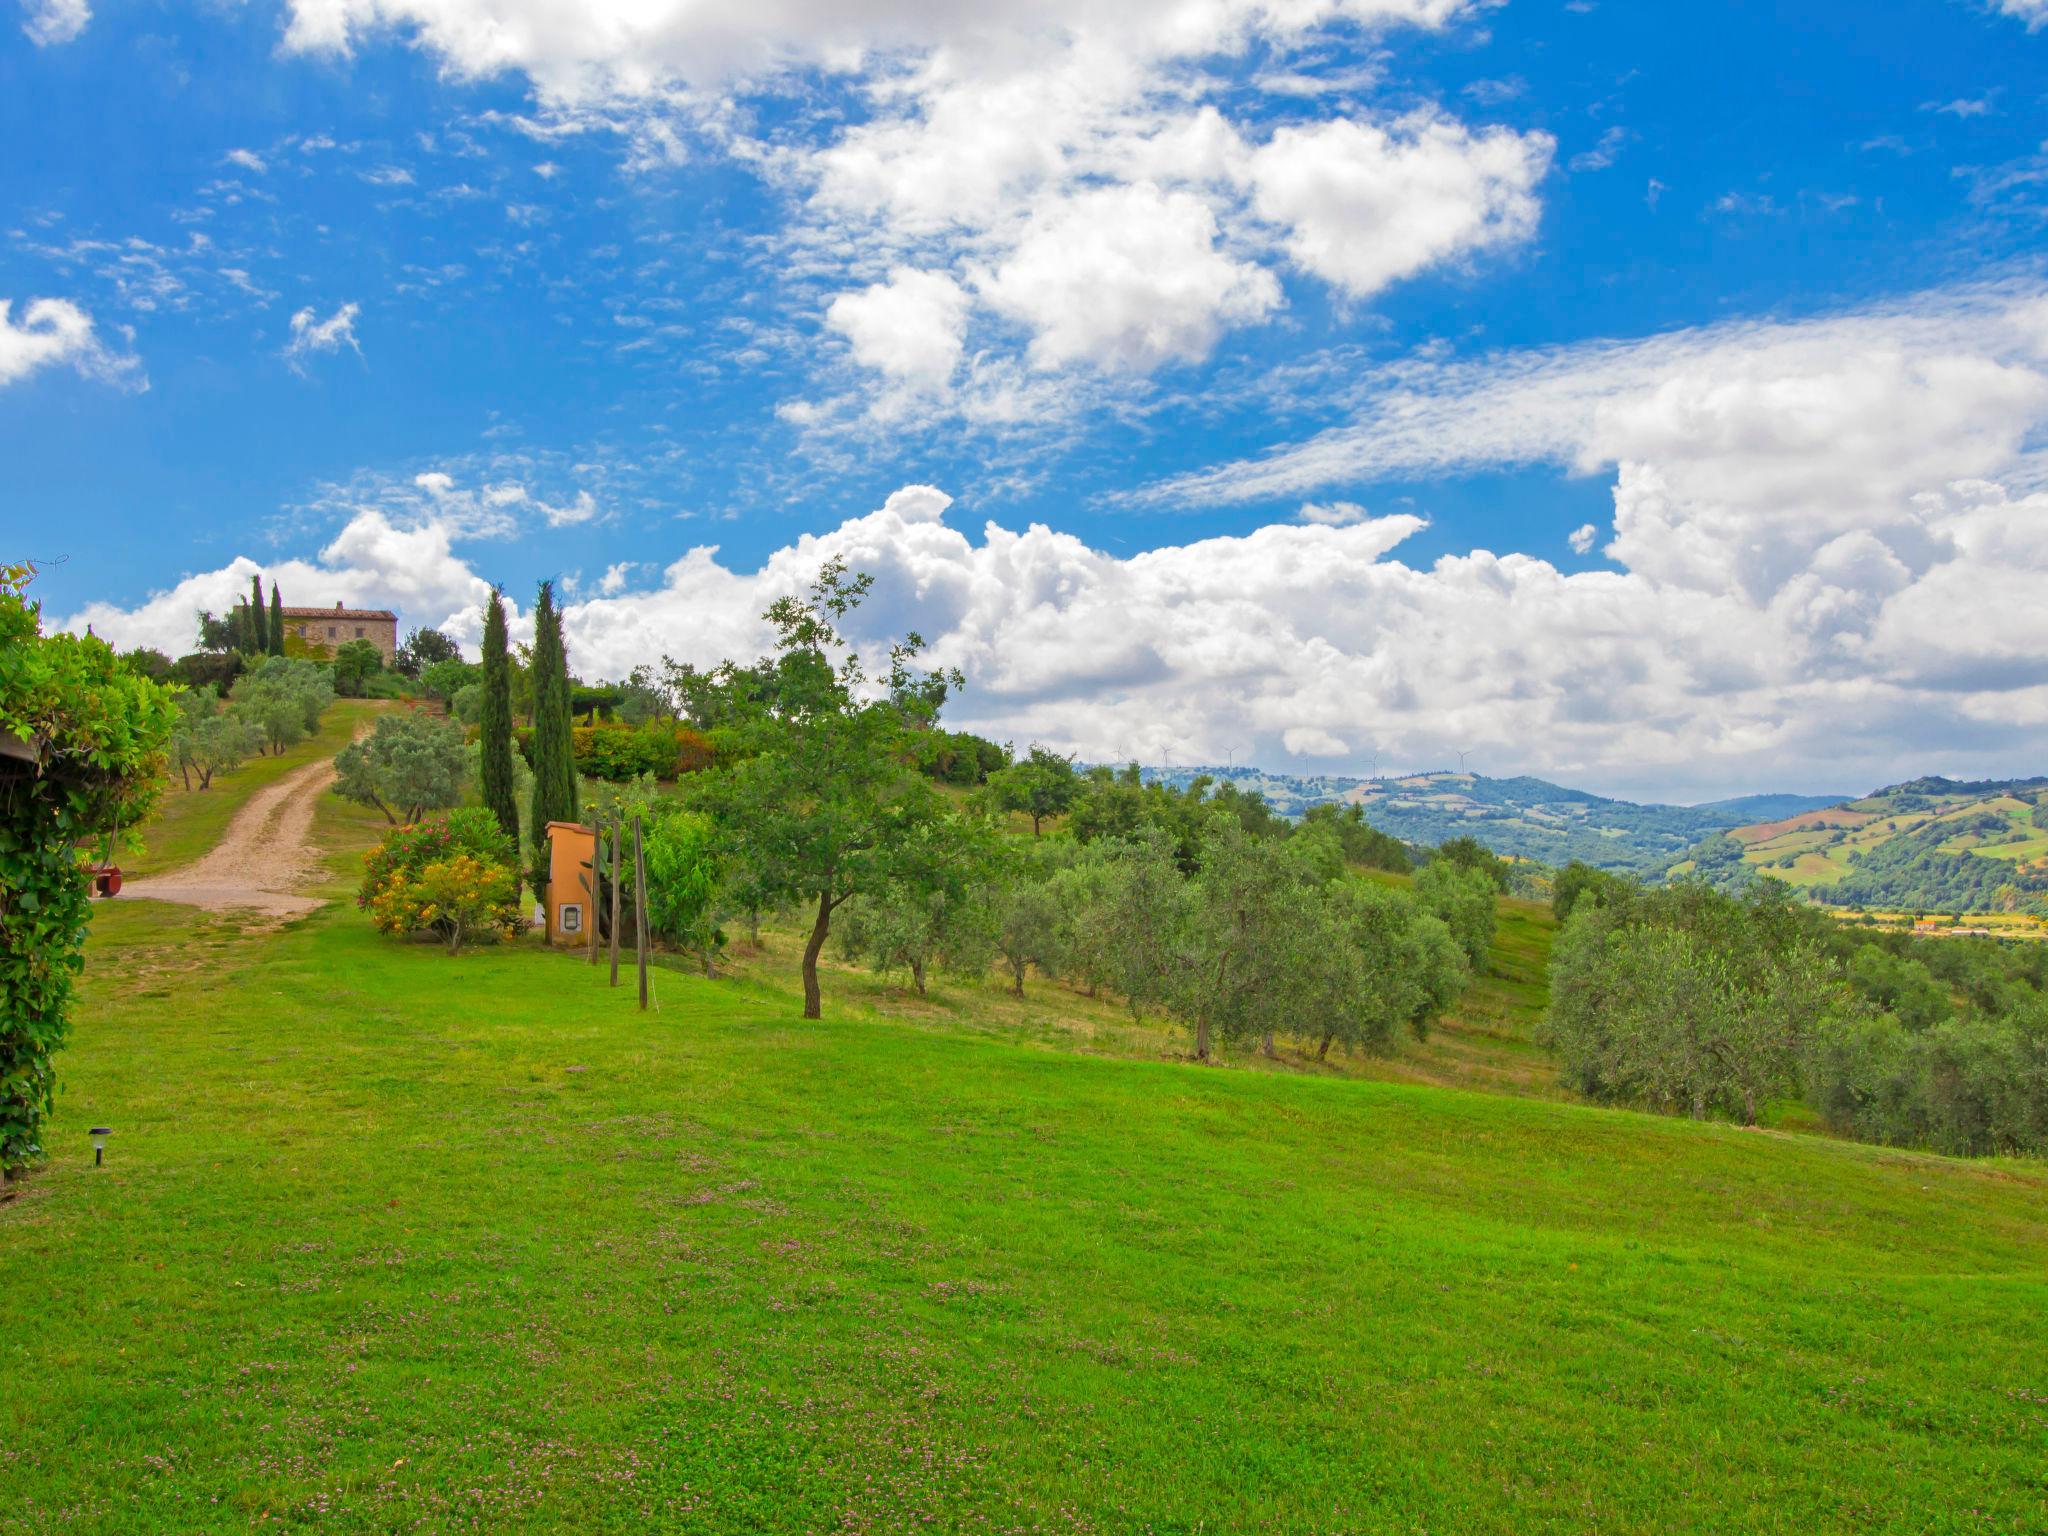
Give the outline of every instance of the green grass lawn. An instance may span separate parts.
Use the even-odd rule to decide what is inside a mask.
[[[337,700],[324,714],[319,732],[276,756],[253,757],[231,774],[216,775],[209,789],[185,789],[175,773],[154,817],[140,830],[140,850],[116,854],[127,878],[155,875],[194,861],[215,845],[233,815],[260,789],[314,760],[331,757],[352,739],[358,727],[386,705],[366,700]]]
[[[2039,1531],[2048,1527],[2048,1177],[2037,1163],[1978,1163],[1430,1086],[1098,1056],[933,1016],[893,1020],[836,993],[813,1025],[774,978],[706,982],[664,969],[653,1015],[575,958],[517,945],[461,956],[381,940],[345,905],[264,936],[190,910],[139,904],[100,912],[51,1141],[56,1156],[0,1214],[0,1532],[246,1531],[1025,1532]],[[108,1166],[93,1170],[84,1131],[115,1127]]]

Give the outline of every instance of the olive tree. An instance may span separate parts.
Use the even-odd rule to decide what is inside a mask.
[[[422,714],[380,716],[372,732],[344,749],[335,759],[335,791],[344,798],[379,809],[393,825],[416,823],[425,812],[459,805],[468,776],[469,757],[461,728]]]
[[[755,673],[734,671],[735,691],[715,704],[731,716],[744,754],[730,772],[711,776],[698,793],[728,837],[754,900],[764,907],[787,903],[808,908],[811,923],[802,958],[805,1018],[822,1016],[818,964],[836,913],[857,895],[881,895],[911,876],[920,859],[919,841],[950,814],[942,797],[910,764],[907,736],[914,727],[897,700],[917,693],[920,676],[913,664],[923,642],[913,633],[891,649],[886,697],[875,697],[859,655],[848,646],[837,629],[864,599],[873,581],[828,561],[806,594],[778,599],[764,615],[776,634],[776,654],[762,664],[773,680],[766,690],[750,686]],[[957,688],[958,673],[943,679]]]

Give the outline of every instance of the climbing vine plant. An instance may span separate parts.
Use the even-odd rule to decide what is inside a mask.
[[[42,634],[39,608],[24,596],[34,567],[0,564],[0,1177],[11,1178],[40,1154],[43,1121],[52,1106],[56,1081],[53,1058],[65,1040],[73,981],[82,966],[90,887],[83,857],[145,818],[162,788],[165,746],[176,710],[173,692],[132,672],[97,638]]]

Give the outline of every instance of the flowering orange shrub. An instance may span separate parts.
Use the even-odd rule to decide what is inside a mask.
[[[485,934],[505,938],[517,933],[520,924],[516,888],[510,871],[461,852],[412,872],[396,869],[370,897],[369,912],[380,931],[401,935],[430,929],[445,938],[451,954],[459,951],[465,939]]]

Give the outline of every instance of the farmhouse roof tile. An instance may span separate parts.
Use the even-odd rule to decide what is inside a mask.
[[[282,607],[282,615],[289,619],[396,620],[397,615],[391,610],[347,609],[338,604],[331,608],[313,607]]]

